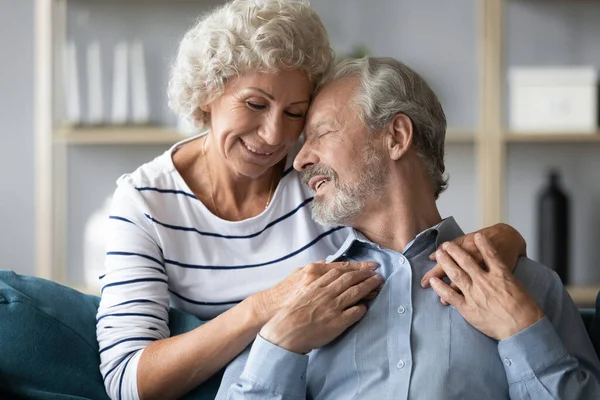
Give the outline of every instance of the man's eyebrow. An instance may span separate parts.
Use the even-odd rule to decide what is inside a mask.
[[[255,87],[248,87],[248,89],[252,89],[257,91],[261,93],[270,99],[274,101],[275,100],[274,96],[270,93],[262,89]],[[293,105],[305,103],[310,103],[310,100],[308,99],[306,100],[299,101],[289,104],[292,105]]]
[[[306,131],[311,133],[316,130],[323,127],[324,126],[330,126],[334,129],[338,129],[341,125],[338,119],[336,118],[331,117],[329,118],[321,119],[315,123],[308,126],[307,127]]]
[[[311,125],[311,129],[318,129],[322,127],[322,126],[329,125],[333,127],[333,128],[337,128],[341,125],[338,119],[333,117],[328,118],[322,119],[315,123],[315,124]]]

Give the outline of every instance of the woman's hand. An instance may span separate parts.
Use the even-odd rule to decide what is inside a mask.
[[[255,313],[261,325],[267,323],[286,303],[292,297],[332,270],[338,269],[358,271],[362,270],[373,271],[378,267],[378,264],[371,262],[343,262],[325,263],[325,261],[319,261],[297,269],[285,279],[273,287],[257,293],[251,296],[252,302],[254,306]],[[371,293],[367,298],[373,298],[375,293]]]
[[[301,286],[286,302],[284,306],[263,327],[260,334],[264,339],[286,350],[301,354],[305,354],[330,342],[363,317],[367,310],[367,306],[358,302],[378,288],[383,282],[383,278],[372,270],[366,269],[333,268],[309,284]]]
[[[512,274],[520,256],[526,256],[526,242],[519,232],[509,225],[503,223],[499,223],[490,227],[457,238],[452,242],[459,246],[471,256],[480,266],[486,262],[475,242],[475,234],[479,232],[487,237],[497,251],[499,257]],[[434,277],[440,279],[446,276],[445,270],[438,263],[435,267],[426,273],[421,282],[422,287],[428,288],[430,279]],[[433,260],[436,260],[436,252],[429,257]],[[452,288],[457,289],[456,285],[452,284]]]

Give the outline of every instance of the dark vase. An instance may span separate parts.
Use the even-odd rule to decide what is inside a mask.
[[[552,170],[548,175],[548,182],[546,187],[540,192],[538,200],[538,227],[539,249],[539,262],[552,269],[557,272],[564,285],[567,285],[569,280],[568,272],[569,262],[569,200],[567,196],[560,186],[559,181],[560,176],[558,171]]]

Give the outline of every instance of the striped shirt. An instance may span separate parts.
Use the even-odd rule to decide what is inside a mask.
[[[101,277],[101,300],[97,318],[97,333],[101,363],[100,368],[108,394],[112,399],[137,399],[137,365],[143,349],[151,342],[169,337],[168,310],[171,305],[205,320],[216,316],[237,304],[250,295],[275,285],[297,268],[326,257],[336,251],[348,235],[347,228],[326,228],[312,221],[310,214],[311,191],[302,185],[298,174],[291,166],[297,149],[288,155],[286,169],[268,208],[258,216],[241,221],[225,221],[212,214],[193,194],[173,165],[172,154],[183,144],[199,138],[197,136],[176,144],[157,158],[118,180],[110,214],[110,231],[107,238],[106,274]]]

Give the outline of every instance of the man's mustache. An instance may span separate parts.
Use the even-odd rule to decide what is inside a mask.
[[[336,172],[332,168],[322,165],[315,165],[305,170],[301,174],[301,180],[304,185],[309,186],[309,182],[313,177],[323,175],[321,176],[326,176],[337,185],[338,180],[338,176]]]

